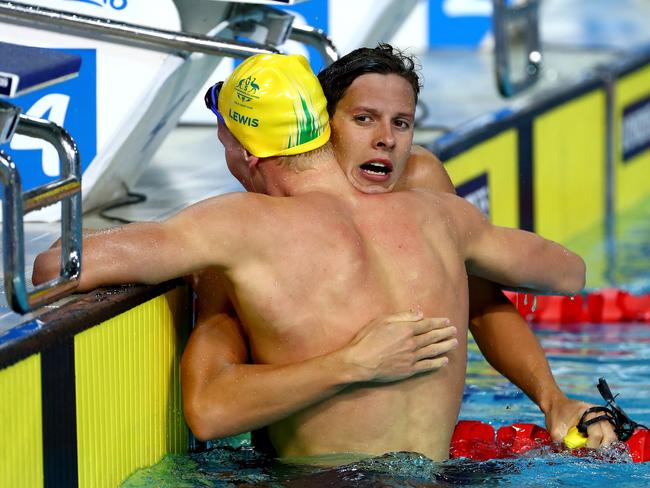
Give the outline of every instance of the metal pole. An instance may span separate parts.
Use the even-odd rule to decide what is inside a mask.
[[[32,27],[36,25],[46,29],[59,30],[63,27],[88,35],[94,35],[100,38],[166,52],[186,51],[237,58],[244,58],[257,54],[266,54],[279,52],[275,48],[265,45],[232,41],[218,41],[208,36],[197,34],[172,31],[145,27],[134,24],[117,22],[90,16],[75,14],[13,2],[0,1],[0,19],[10,22]]]

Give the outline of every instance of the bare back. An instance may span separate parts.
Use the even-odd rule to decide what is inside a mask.
[[[256,254],[225,273],[231,297],[249,339],[253,362],[259,364],[289,364],[330,352],[347,344],[364,324],[376,317],[400,310],[421,310],[427,316],[445,316],[458,325],[467,323],[467,281],[463,259],[459,253],[444,205],[435,205],[438,197],[417,192],[401,192],[393,194],[339,198],[317,193],[279,199],[261,196],[266,214],[251,237]],[[447,368],[399,382],[350,388],[335,396],[269,427],[270,438],[280,456],[293,456],[337,452],[380,453],[397,450],[417,451],[435,459],[446,459],[449,442],[460,404],[465,374],[465,330],[458,335],[462,343],[452,354]]]

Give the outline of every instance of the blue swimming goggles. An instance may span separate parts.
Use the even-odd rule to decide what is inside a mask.
[[[220,81],[215,84],[208,89],[205,94],[204,99],[206,107],[212,111],[217,117],[221,122],[226,123],[223,117],[218,110],[218,98],[219,94],[224,82]]]

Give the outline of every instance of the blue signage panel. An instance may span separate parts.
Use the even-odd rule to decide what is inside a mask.
[[[79,76],[69,80],[15,98],[10,101],[21,108],[22,112],[33,117],[50,120],[64,127],[74,139],[79,150],[83,172],[97,154],[96,75],[96,53],[94,49],[63,49],[62,51],[77,55],[82,58]],[[15,136],[9,144],[5,144],[2,148],[14,161],[20,173],[24,191],[58,179],[60,175],[60,165],[52,145],[36,139]]]
[[[488,173],[482,173],[482,174],[473,179],[466,182],[456,187],[457,194],[476,206],[485,215],[490,219],[490,201],[488,181]]]
[[[303,17],[307,25],[320,29],[327,33],[329,28],[329,15],[328,0],[313,0],[293,5],[289,7],[279,7],[290,13],[295,13]],[[308,49],[310,62],[313,70],[317,73],[326,65],[316,49],[309,47]],[[298,21],[297,23],[302,23]]]
[[[623,112],[622,129],[622,160],[626,162],[634,157],[650,148],[650,97],[638,101],[624,108]]]
[[[448,46],[453,47],[473,47],[478,46],[487,33],[491,30],[491,24],[492,4],[491,0],[429,0],[429,46],[434,47]]]

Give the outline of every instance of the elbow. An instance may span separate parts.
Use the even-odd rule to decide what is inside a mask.
[[[241,433],[230,427],[227,414],[219,412],[215,405],[205,405],[199,401],[195,400],[193,401],[184,401],[183,405],[185,421],[195,437],[200,441],[204,442],[234,435]]]
[[[565,278],[562,287],[563,294],[574,296],[580,293],[584,288],[586,281],[586,265],[583,259],[579,256],[574,254],[572,257],[573,264],[568,267],[569,272],[565,273]]]
[[[214,434],[212,430],[210,429],[208,424],[201,419],[200,416],[191,415],[185,414],[185,419],[188,426],[191,431],[196,439],[202,442],[206,442],[215,439],[220,437]]]
[[[205,410],[199,402],[195,400],[193,401],[183,400],[183,408],[185,420],[193,435],[200,441],[206,442],[218,437],[210,427],[211,425],[205,413]]]

